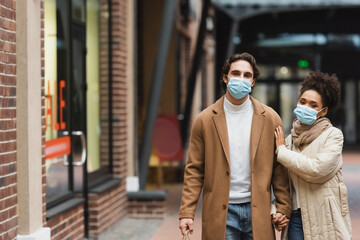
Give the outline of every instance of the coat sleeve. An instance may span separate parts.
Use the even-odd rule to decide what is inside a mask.
[[[189,145],[188,154],[188,158],[184,174],[184,181],[182,193],[182,199],[180,208],[179,219],[186,218],[190,218],[194,219],[195,212],[198,200],[202,189],[204,177],[204,140],[202,132],[202,122],[199,116],[195,121],[192,128]]]
[[[275,196],[276,200],[276,212],[279,212],[285,215],[289,218],[290,218],[291,211],[292,207],[292,202],[290,192],[290,187],[288,175],[286,168],[280,164],[279,163],[276,159],[275,153],[274,155],[274,162],[273,166],[272,182],[273,192]],[[276,126],[274,127],[281,126],[282,128],[282,123],[280,117],[276,117]],[[274,153],[275,151],[275,145],[274,147]],[[275,133],[275,128],[274,131]]]
[[[291,171],[306,181],[312,183],[323,183],[327,181],[331,178],[338,172],[342,165],[342,158],[343,136],[342,132],[338,128],[333,128],[329,134],[323,146],[321,146],[319,151],[314,158],[306,157],[301,153],[292,151],[288,149],[283,146],[279,147],[278,152],[278,162],[279,162]]]

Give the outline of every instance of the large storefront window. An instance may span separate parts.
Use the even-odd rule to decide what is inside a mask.
[[[68,161],[68,156],[71,150],[70,144],[70,140],[68,136],[61,136],[61,132],[66,130],[66,122],[63,109],[66,105],[64,87],[66,78],[58,79],[58,60],[64,53],[68,52],[68,44],[66,43],[65,36],[62,31],[58,31],[57,7],[55,0],[46,0],[44,5],[45,9],[44,24],[45,30],[45,85],[46,107],[46,148],[45,152],[46,156],[46,167],[47,177],[46,196],[48,201],[50,202],[70,193],[69,184],[69,173],[67,165]]]
[[[85,22],[85,18],[86,6],[84,3],[84,0],[72,0],[72,15],[73,19],[83,22]]]
[[[73,1],[45,0],[44,4],[45,12],[45,75],[46,115],[46,144],[45,148],[47,185],[46,190],[47,202],[55,204],[63,199],[70,197],[75,193],[82,193],[90,180],[95,181],[102,178],[110,173],[109,164],[109,110],[109,54],[108,1],[100,0],[79,0]]]
[[[88,156],[88,172],[93,173],[100,170],[106,172],[109,165],[109,156],[108,152],[109,140],[109,91],[108,93],[109,85],[109,35],[108,20],[109,16],[108,11],[108,5],[106,0],[87,0],[87,24],[86,30],[87,52],[86,64],[87,86],[87,116]]]

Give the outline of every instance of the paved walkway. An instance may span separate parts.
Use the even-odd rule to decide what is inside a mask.
[[[167,213],[164,220],[147,220],[123,218],[119,223],[100,237],[99,240],[181,240],[182,237],[178,228],[178,211],[180,203],[182,184],[174,184],[163,187],[169,191],[169,196],[167,200]],[[344,153],[344,160],[343,173],[345,184],[347,185],[350,211],[352,221],[353,235],[353,240],[360,240],[360,159],[360,153]],[[201,240],[201,215],[200,211],[201,207],[201,203],[197,210],[195,218],[194,234],[189,238],[192,240]]]

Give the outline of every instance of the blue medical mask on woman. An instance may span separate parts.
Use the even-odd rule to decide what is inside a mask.
[[[323,110],[325,108],[323,108],[319,111],[316,110],[305,105],[302,105],[298,104],[294,111],[295,114],[297,118],[302,124],[311,125],[317,120],[317,114]]]
[[[250,82],[246,80],[241,78],[231,77],[227,86],[229,92],[234,98],[239,99],[244,98],[245,96],[251,92],[251,84]]]

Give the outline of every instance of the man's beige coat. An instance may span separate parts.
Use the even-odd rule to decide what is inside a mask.
[[[202,240],[225,240],[227,209],[229,200],[230,182],[229,144],[225,113],[223,109],[224,96],[215,103],[206,109],[198,116],[193,125],[190,139],[187,164],[185,169],[183,190],[179,218],[194,218],[194,214],[201,191],[203,188],[202,217]],[[277,200],[277,211],[290,216],[291,208],[291,201],[287,171],[284,167],[276,162],[275,153],[275,139],[274,134],[275,128],[281,124],[281,120],[275,111],[251,97],[254,108],[254,113],[252,122],[250,142],[251,172],[251,204],[253,235],[255,240],[270,240],[275,239],[270,213],[271,193],[271,186]]]
[[[289,150],[292,146],[291,135],[286,138],[286,147],[279,147],[278,152],[278,161],[289,169],[291,178],[297,178],[298,182],[298,190],[297,188],[301,210],[304,235],[305,240],[351,240],[351,224],[348,206],[347,191],[346,187],[343,182],[341,169],[343,164],[342,159],[343,135],[341,131],[334,126],[325,131],[309,145],[300,153]],[[281,239],[288,239],[285,233]]]

